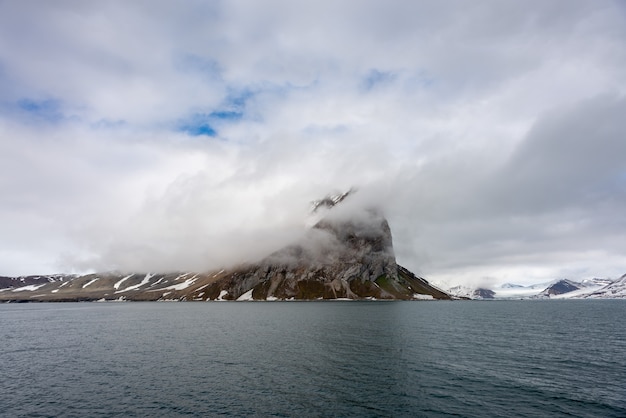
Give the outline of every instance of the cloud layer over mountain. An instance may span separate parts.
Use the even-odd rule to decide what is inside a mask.
[[[524,3],[509,1],[450,2],[374,1],[265,2],[243,1],[192,1],[182,4],[169,1],[45,2],[4,1],[0,10],[0,275],[95,269],[172,270],[207,269],[263,256],[301,236],[311,201],[333,191],[358,187],[354,199],[381,205],[387,214],[399,263],[437,282],[529,281],[557,277],[622,276],[626,266],[626,6],[617,0]]]

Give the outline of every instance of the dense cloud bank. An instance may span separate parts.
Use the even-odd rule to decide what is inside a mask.
[[[381,207],[390,222],[398,262],[431,279],[447,282],[531,281],[557,277],[621,276],[626,268],[626,140],[626,9],[621,2],[591,1],[550,1],[529,5],[510,1],[442,2],[188,2],[184,8],[172,2],[0,2],[0,274],[93,270],[205,270],[263,256],[305,235],[311,200],[355,186],[354,204]]]

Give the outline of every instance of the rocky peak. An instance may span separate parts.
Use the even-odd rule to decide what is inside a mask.
[[[580,284],[571,281],[567,279],[561,279],[551,285],[543,291],[540,295],[545,296],[552,296],[559,295],[571,292],[577,290],[581,288]]]
[[[326,196],[322,199],[316,200],[312,202],[312,212],[317,212],[321,208],[331,208],[340,203],[347,197],[352,194],[357,190],[351,187],[349,190],[343,193],[330,194]]]
[[[351,190],[345,193],[329,196],[314,203],[314,212],[324,207],[325,215],[313,225],[302,240],[272,254],[258,264],[245,267],[211,286],[207,292],[211,299],[220,292],[225,298],[262,300],[285,299],[330,299],[343,298],[358,299],[363,298],[406,299],[423,298],[450,299],[449,295],[431,286],[425,281],[397,264],[394,255],[391,230],[387,221],[380,210],[373,208],[349,208],[345,211],[334,208],[355,191]]]

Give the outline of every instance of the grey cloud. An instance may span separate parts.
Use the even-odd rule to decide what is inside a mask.
[[[625,143],[626,125],[623,117],[626,102],[623,96],[603,95],[548,114],[538,121],[507,159],[491,163],[488,171],[473,174],[470,167],[456,168],[457,179],[444,186],[442,193],[424,193],[422,202],[418,201],[414,214],[423,219],[422,225],[402,239],[413,240],[417,236],[427,244],[419,242],[422,254],[434,253],[438,255],[434,261],[426,255],[422,260],[446,268],[462,270],[473,264],[514,264],[521,259],[568,265],[577,257],[587,257],[590,263],[595,256],[583,253],[597,251],[620,255],[626,251],[623,241],[624,221],[620,213],[626,212],[626,184],[624,180],[626,165],[622,157],[626,151]],[[434,184],[441,185],[441,173],[435,173]],[[454,168],[446,167],[443,173],[454,174]]]
[[[484,190],[495,210],[499,208],[509,214],[521,215],[579,208],[593,208],[608,203],[624,205],[626,188],[623,179],[626,165],[621,156],[626,154],[626,144],[623,139],[626,134],[626,123],[622,115],[626,110],[626,100],[622,96],[604,95],[550,113],[537,122],[504,165],[495,171],[490,179],[482,184]],[[479,206],[480,210],[489,212],[489,207]]]

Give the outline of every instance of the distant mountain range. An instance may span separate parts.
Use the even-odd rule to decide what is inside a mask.
[[[455,286],[447,290],[452,296],[473,299],[617,299],[626,298],[626,274],[615,280],[594,278],[578,282],[566,279],[560,279],[550,282],[526,286],[508,283],[492,289],[466,286]]]
[[[122,300],[145,301],[172,300],[216,301],[354,299],[397,299],[406,300],[451,299],[450,295],[397,264],[394,254],[391,233],[387,220],[375,208],[351,208],[348,212],[334,209],[355,191],[350,191],[313,202],[313,211],[317,220],[302,239],[272,254],[260,261],[210,272],[144,273],[132,272],[113,272],[83,275],[52,275],[17,277],[0,277],[0,301],[22,302],[41,301],[105,301]]]

